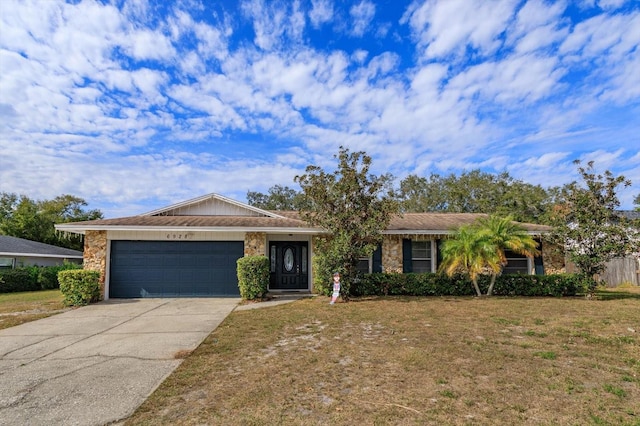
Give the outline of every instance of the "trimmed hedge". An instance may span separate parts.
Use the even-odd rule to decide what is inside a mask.
[[[39,267],[41,266],[27,266],[0,271],[0,293],[20,292],[55,289],[59,288],[58,273],[63,270],[76,269],[81,269],[82,265],[66,262],[63,265]]]
[[[79,269],[75,270],[66,270],[58,272],[58,279],[60,283],[60,289],[64,296],[64,303],[68,306],[79,306],[86,305],[92,302],[97,302],[100,297],[100,273],[97,271]]]
[[[433,273],[409,274],[375,273],[365,275],[352,285],[351,292],[352,296],[395,295],[428,296],[474,296],[475,292],[470,279],[463,275],[455,275],[449,278],[446,274]],[[583,278],[577,274],[537,275],[502,275],[497,277],[493,293],[497,296],[550,296],[554,297],[573,296],[585,292],[585,284]],[[490,276],[480,276],[478,282],[481,291],[486,292],[490,282]]]
[[[60,284],[58,280],[58,272],[65,270],[69,270],[82,269],[82,265],[68,262],[64,262],[62,265],[52,266],[40,268],[37,280],[42,290],[55,289],[60,288]]]
[[[246,300],[258,299],[267,294],[270,275],[269,260],[266,256],[247,256],[237,259],[237,272],[239,289],[242,298]]]
[[[32,268],[19,268],[15,269],[10,269],[0,272],[0,293],[5,293],[20,292],[41,290],[41,288],[37,280],[38,275],[33,273]]]

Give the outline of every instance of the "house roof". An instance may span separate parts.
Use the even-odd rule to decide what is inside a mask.
[[[110,230],[133,231],[153,230],[168,231],[236,231],[250,232],[322,234],[325,230],[310,225],[301,218],[297,211],[267,211],[215,194],[209,194],[139,215],[128,217],[59,224],[55,228],[63,232],[84,233],[89,230]],[[462,213],[406,213],[393,218],[384,234],[447,234],[460,225],[473,223],[477,218],[488,216],[484,214]],[[529,233],[536,234],[550,231],[550,227],[534,224],[520,223]]]
[[[79,251],[69,249],[42,243],[15,237],[11,236],[0,235],[0,256],[40,257],[61,258],[75,258],[82,259],[83,253]]]
[[[619,210],[619,214],[629,220],[640,220],[640,211],[636,210],[621,210],[620,212]]]
[[[185,230],[183,229],[208,231],[212,230],[225,231],[241,230],[245,231],[314,233],[321,233],[322,229],[309,227],[304,221],[295,218],[277,217],[233,216],[194,216],[190,215],[180,216],[139,216],[110,219],[104,219],[56,225],[57,230],[71,232],[83,232],[87,230],[106,230],[110,229],[127,230]]]
[[[198,197],[145,213],[141,216],[174,216],[203,215],[204,211],[211,213],[214,211],[219,214],[227,215],[231,214],[243,216],[257,216],[281,218],[277,212],[264,210],[217,194],[213,193]],[[204,214],[205,215],[213,215],[211,214]]]
[[[87,230],[107,230],[111,229],[124,230],[182,230],[187,229],[195,231],[234,231],[288,233],[301,233],[316,234],[323,233],[323,229],[311,227],[301,219],[297,212],[289,211],[270,212],[277,216],[266,217],[248,216],[150,216],[144,215],[110,219],[105,219],[56,225],[57,229],[63,231],[83,233]],[[384,234],[445,234],[449,233],[458,226],[472,223],[478,218],[488,216],[484,214],[460,213],[408,213],[394,217]],[[551,229],[544,225],[520,223],[528,232],[536,234],[547,232]]]

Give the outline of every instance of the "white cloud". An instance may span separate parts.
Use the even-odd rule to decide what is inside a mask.
[[[266,51],[272,50],[281,46],[282,43],[298,43],[301,39],[305,24],[304,14],[301,10],[299,0],[294,1],[291,5],[291,12],[287,7],[288,3],[281,4],[273,2],[266,2],[263,0],[247,0],[242,3],[242,9],[247,17],[252,20],[255,35],[254,39],[255,45]]]
[[[487,62],[474,66],[452,78],[450,87],[460,91],[462,97],[472,98],[477,94],[500,103],[534,102],[545,96],[550,94],[557,85],[564,72],[558,68],[558,62],[555,58],[533,55],[528,55],[511,57],[498,62]]]
[[[425,2],[421,4],[414,2],[400,22],[409,24],[414,36],[418,41],[418,47],[423,48],[426,58],[438,58],[450,55],[463,56],[467,47],[477,49],[482,56],[487,55],[496,51],[502,44],[499,37],[514,14],[517,3],[515,0],[499,0],[492,2],[486,2],[482,0],[443,0]]]
[[[126,38],[128,42],[123,46],[125,51],[136,60],[147,60],[151,59],[160,60],[162,59],[167,60],[175,57],[176,52],[168,38],[163,34],[157,31],[140,30],[129,33]]]
[[[319,28],[323,24],[331,21],[333,17],[333,6],[330,0],[311,0],[312,8],[309,14],[309,18],[314,28]]]
[[[78,194],[93,202],[104,199],[133,208],[158,200],[177,201],[213,191],[242,199],[248,189],[265,191],[274,184],[287,184],[310,163],[334,167],[333,155],[341,144],[373,155],[375,172],[455,172],[478,167],[498,171],[506,169],[529,183],[558,184],[573,174],[572,158],[600,158],[615,169],[637,177],[638,155],[618,148],[637,145],[640,84],[640,12],[635,8],[602,10],[594,3],[585,19],[573,23],[564,2],[459,0],[414,2],[404,15],[405,28],[385,21],[384,6],[363,0],[335,7],[329,0],[283,2],[243,1],[240,14],[229,14],[228,5],[200,3],[173,5],[164,16],[143,0],[121,6],[91,2],[71,3],[52,1],[34,3],[10,2],[0,16],[0,150],[0,184],[44,199],[64,192]],[[335,39],[316,44],[319,29],[334,32]],[[414,43],[402,38],[410,30]],[[371,36],[356,40],[348,35]]]
[[[612,10],[617,9],[624,5],[627,0],[598,0],[597,3],[599,7],[605,10]]]
[[[366,0],[362,0],[359,4],[352,6],[349,11],[350,15],[353,20],[350,33],[354,36],[358,37],[362,37],[369,27],[375,15],[376,8],[374,3],[372,3]]]

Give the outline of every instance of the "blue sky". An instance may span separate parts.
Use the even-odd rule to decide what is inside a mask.
[[[244,201],[248,190],[265,192],[276,183],[295,187],[292,179],[311,163],[333,170],[339,145],[373,156],[373,173],[391,172],[399,180],[409,174],[457,174],[479,168],[488,172],[508,171],[515,178],[545,187],[565,184],[577,178],[573,159],[594,160],[598,171],[608,170],[631,179],[634,186],[619,193],[624,208],[633,208],[632,198],[640,192],[640,2],[619,0],[547,1],[542,0],[348,1],[315,0],[281,1],[252,0],[242,1],[24,1],[2,0],[0,10],[0,191],[24,194],[35,199],[48,199],[64,193],[80,196],[110,217],[132,215],[212,192]]]

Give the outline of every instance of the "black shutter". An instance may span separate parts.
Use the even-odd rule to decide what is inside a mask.
[[[372,258],[372,272],[374,273],[378,273],[382,272],[382,249],[379,245],[373,253]]]
[[[442,263],[443,258],[442,257],[442,246],[443,240],[441,239],[437,239],[436,242],[436,257],[437,261],[436,265],[437,269],[435,270],[439,270],[440,266]]]
[[[539,245],[541,254],[538,256],[534,257],[534,261],[535,273],[537,275],[543,275],[545,274],[542,254],[542,243],[540,240]]]
[[[402,243],[403,251],[403,273],[409,273],[413,271],[412,264],[412,245],[410,239],[403,239],[403,245]]]

